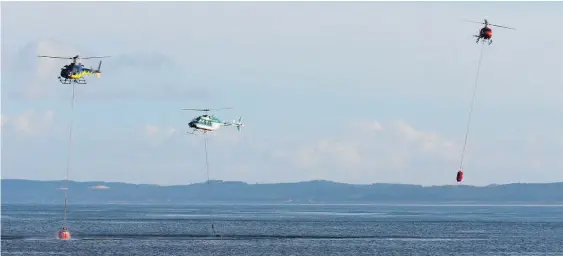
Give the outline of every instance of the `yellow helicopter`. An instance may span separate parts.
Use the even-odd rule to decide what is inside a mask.
[[[58,76],[59,81],[63,84],[69,84],[73,83],[80,84],[86,84],[86,80],[85,77],[94,74],[96,74],[99,79],[101,75],[101,70],[100,70],[102,62],[101,59],[97,69],[90,68],[86,68],[79,62],[76,61],[79,59],[85,59],[102,58],[111,57],[109,56],[83,57],[75,56],[73,57],[44,56],[37,56],[44,58],[67,59],[71,59],[73,63],[63,66],[65,67],[61,68],[60,76]]]

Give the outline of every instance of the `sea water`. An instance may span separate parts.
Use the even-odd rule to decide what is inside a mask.
[[[468,255],[483,256],[520,255],[563,255],[563,206],[536,206],[436,205],[395,205],[245,204],[187,204],[175,205],[125,204],[70,205],[68,226],[72,233],[72,241],[56,240],[56,234],[62,223],[63,207],[55,205],[2,204],[1,250],[2,255],[245,255],[284,255]]]

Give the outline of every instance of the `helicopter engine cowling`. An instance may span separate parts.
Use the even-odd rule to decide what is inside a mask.
[[[482,28],[480,32],[481,37],[483,37],[485,39],[490,39],[492,36],[492,30],[490,28],[486,27],[484,28]]]
[[[488,38],[492,38],[492,30],[489,30],[485,31],[485,36]]]
[[[68,69],[63,69],[65,68],[61,69],[60,76],[66,78],[70,77],[71,73]]]

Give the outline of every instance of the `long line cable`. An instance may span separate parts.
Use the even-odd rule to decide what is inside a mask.
[[[208,140],[207,135],[204,135],[205,152],[206,170],[207,179],[208,191],[209,202],[211,202],[212,189],[211,184],[209,168],[208,153]],[[214,221],[214,217],[212,212],[212,208],[210,205],[209,211],[211,219],[211,226],[213,234],[215,235]]]
[[[64,212],[63,227],[66,227],[67,223],[67,208],[69,184],[69,179],[70,167],[71,159],[72,143],[72,139],[73,117],[73,113],[75,97],[75,84],[73,83],[72,87],[72,91],[71,110],[70,115],[71,115],[69,127],[68,147],[67,158],[66,179],[66,187],[64,197]]]
[[[469,111],[466,128],[465,137],[463,146],[461,154],[461,157],[459,170],[463,170],[463,163],[467,144],[472,115],[474,102],[475,102],[476,90],[477,92],[478,81],[480,70],[485,45],[483,42],[482,46],[479,59],[477,71],[473,88],[473,94],[470,106]]]

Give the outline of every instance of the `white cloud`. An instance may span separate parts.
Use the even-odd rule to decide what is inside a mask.
[[[17,95],[26,98],[36,99],[51,95],[55,90],[60,90],[65,87],[52,87],[53,83],[58,83],[57,78],[62,67],[70,62],[70,60],[46,58],[42,58],[36,57],[39,55],[71,57],[80,53],[73,47],[67,44],[50,40],[37,40],[29,43],[17,52],[11,52],[7,51],[6,54],[11,55],[2,57],[7,64],[8,71],[5,80],[3,80],[3,89],[6,89],[9,95]]]
[[[7,121],[7,116],[6,116],[3,114],[1,114],[0,117],[0,123],[1,123],[0,125],[2,128]]]
[[[159,142],[167,140],[173,137],[177,132],[176,128],[170,127],[161,127],[154,125],[152,125],[148,124],[144,126],[144,134],[149,138],[154,141],[159,141]]]
[[[346,135],[325,138],[299,146],[287,154],[276,153],[278,157],[289,157],[289,161],[309,175],[311,179],[322,178],[357,183],[381,181],[407,181],[412,180],[415,176],[408,177],[414,162],[428,164],[419,168],[427,168],[435,162],[443,164],[445,169],[455,169],[455,165],[459,158],[459,144],[452,140],[435,133],[417,130],[407,123],[402,121],[396,121],[385,125],[375,122],[364,124],[352,125],[352,130],[348,130]]]
[[[64,64],[68,64],[69,60],[60,60],[45,58],[38,58],[36,66],[36,77],[27,92],[31,97],[43,97],[47,92],[49,83],[47,82],[56,78]],[[35,53],[38,55],[44,55],[55,56],[70,57],[79,54],[77,50],[67,45],[52,41],[42,40],[37,42],[35,49]]]
[[[453,159],[458,156],[459,147],[453,140],[445,138],[436,133],[420,131],[415,130],[414,128],[405,122],[400,121],[392,124],[392,132],[395,132],[398,136],[398,140],[411,145],[421,152],[431,153],[446,159]]]
[[[79,86],[82,99],[108,100],[127,97],[157,99],[176,97],[184,99],[192,97],[201,98],[208,96],[206,88],[195,85],[177,87],[180,83],[185,84],[190,79],[181,72],[181,66],[172,58],[165,54],[147,50],[138,52],[118,54],[109,54],[113,56],[103,61],[102,72],[104,72],[102,80],[98,82],[95,76],[86,77],[87,83],[96,83],[96,86]],[[6,67],[7,71],[3,83],[3,91],[7,92],[7,96],[22,99],[35,99],[49,97],[64,97],[68,92],[69,86],[59,86],[58,78],[61,68],[70,63],[70,59],[39,58],[38,55],[65,57],[71,57],[78,55],[82,57],[104,55],[100,53],[79,51],[79,48],[88,49],[63,42],[47,39],[38,39],[30,42],[19,49],[7,49],[2,57],[3,63],[7,63]],[[96,68],[99,60],[83,59],[79,61],[88,68]],[[131,75],[126,77],[122,76],[124,72]],[[104,70],[109,70],[106,74]]]
[[[272,150],[271,158],[289,162],[299,171],[300,179],[325,179],[353,183],[392,182],[420,184],[450,184],[454,182],[455,173],[459,165],[463,138],[448,138],[438,133],[418,130],[403,120],[384,124],[373,122],[350,126],[346,133],[323,138],[309,142],[296,143],[282,150]],[[478,184],[517,182],[525,180],[532,182],[548,182],[561,177],[550,175],[551,170],[563,168],[563,143],[559,142],[553,136],[546,135],[542,136],[524,136],[517,138],[470,138],[464,161],[464,169],[467,174],[467,183]]]
[[[153,137],[158,133],[159,129],[157,126],[151,125],[145,125],[145,131],[147,136],[152,137]]]
[[[376,131],[382,131],[383,129],[383,127],[379,122],[375,121],[370,125],[368,126],[371,130]]]
[[[39,113],[34,110],[29,110],[19,115],[11,115],[1,114],[1,120],[2,128],[7,127],[12,131],[20,135],[27,136],[33,136],[41,134],[45,131],[50,128],[53,122],[54,113],[51,109],[42,113]]]

